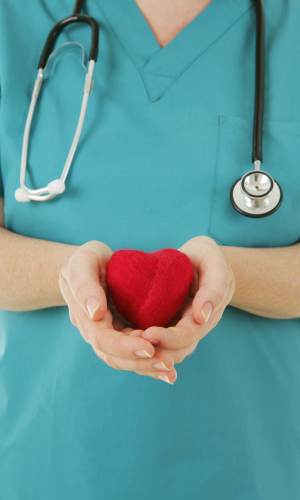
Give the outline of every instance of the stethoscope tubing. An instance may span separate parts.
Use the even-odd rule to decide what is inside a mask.
[[[21,163],[20,182],[21,187],[16,191],[15,196],[18,201],[46,201],[61,193],[65,190],[65,183],[79,140],[83,125],[87,107],[88,99],[93,87],[93,71],[98,56],[99,34],[99,27],[97,21],[89,16],[80,14],[83,0],[76,0],[72,15],[61,20],[53,27],[48,36],[41,55],[38,66],[38,76],[35,83],[24,133]],[[91,28],[91,46],[89,56],[89,65],[85,80],[84,93],[78,124],[70,150],[60,178],[49,183],[46,187],[34,190],[27,188],[25,182],[29,135],[33,115],[42,82],[43,72],[46,67],[54,45],[59,35],[65,27],[74,23],[88,23]],[[267,172],[259,171],[263,158],[262,146],[263,132],[264,91],[265,41],[265,16],[263,0],[254,0],[256,9],[256,36],[255,59],[255,96],[253,126],[252,161],[255,171],[250,171],[235,183],[230,194],[231,203],[238,212],[248,217],[260,218],[269,215],[278,209],[282,202],[282,191],[278,183],[277,184]],[[266,189],[266,179],[268,184]],[[247,178],[247,187],[245,182]]]
[[[264,64],[265,56],[265,16],[263,0],[255,0],[256,8],[256,53],[255,86],[255,102],[254,111],[253,134],[253,140],[252,163],[258,160],[261,164],[263,160],[262,148],[263,126],[264,98],[264,70],[265,62]]]
[[[90,16],[77,14],[75,15],[69,16],[60,21],[53,27],[48,36],[45,44],[39,61],[38,68],[44,69],[47,63],[47,61],[52,51],[52,49],[58,37],[65,27],[71,24],[78,23],[85,23],[91,25],[91,46],[89,56],[89,60],[93,60],[96,62],[98,57],[99,35],[99,27],[97,21]]]
[[[76,150],[81,133],[85,117],[89,96],[92,92],[94,67],[98,57],[99,35],[99,26],[96,20],[89,16],[80,14],[83,0],[76,0],[74,8],[73,14],[60,21],[53,27],[48,36],[41,55],[38,66],[38,75],[34,85],[30,106],[26,122],[23,140],[20,175],[20,188],[16,191],[15,196],[18,201],[46,201],[52,198],[57,194],[61,194],[65,189],[65,182]],[[82,104],[78,123],[72,144],[60,178],[51,182],[45,187],[37,189],[31,189],[27,188],[25,182],[29,139],[31,124],[36,104],[39,94],[43,79],[43,72],[46,66],[54,45],[59,35],[63,30],[67,26],[76,23],[86,23],[90,25],[91,29],[91,46],[89,56],[89,63],[85,81]]]
[[[28,193],[30,200],[39,201],[45,201],[54,197],[56,193],[49,193],[49,186],[42,188],[33,190],[26,187],[25,182],[26,169],[29,137],[32,120],[37,100],[42,83],[43,70],[39,68],[37,79],[35,83],[31,102],[24,133],[22,153],[21,163],[20,182],[21,188]],[[95,60],[90,60],[86,76],[81,109],[78,124],[70,150],[63,170],[60,179],[60,180],[64,185],[74,156],[81,133],[85,117],[89,96],[92,92],[93,80],[92,78],[95,64]]]

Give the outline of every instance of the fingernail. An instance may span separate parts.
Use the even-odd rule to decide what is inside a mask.
[[[147,351],[143,350],[136,350],[134,354],[139,357],[145,358],[146,357],[150,357],[151,359],[152,355],[150,355]]]
[[[207,303],[202,307],[201,311],[205,320],[206,324],[212,312],[212,307],[211,303]]]
[[[168,369],[165,365],[165,364],[161,362],[157,362],[153,364],[153,367],[160,370],[166,370],[168,371],[172,369],[173,368]]]
[[[170,384],[173,385],[173,383],[171,383],[167,376],[159,375],[157,375],[157,378]]]
[[[95,297],[90,297],[87,301],[86,305],[91,318],[92,320],[95,313],[98,309],[100,307],[100,303],[98,301]]]
[[[149,340],[150,343],[154,344],[158,344],[160,342],[157,340]]]

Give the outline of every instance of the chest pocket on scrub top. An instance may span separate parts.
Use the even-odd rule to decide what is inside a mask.
[[[228,246],[261,247],[276,247],[292,245],[300,239],[300,122],[280,122],[270,121],[264,123],[263,132],[263,162],[261,168],[271,175],[281,186],[283,193],[283,201],[281,207],[273,215],[263,218],[255,219],[243,216],[236,211],[231,204],[230,193],[233,184],[247,172],[254,168],[251,162],[252,131],[253,121],[221,114],[219,120],[218,144],[215,179],[209,231],[210,235],[223,244]]]

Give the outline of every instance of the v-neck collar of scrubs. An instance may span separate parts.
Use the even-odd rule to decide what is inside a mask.
[[[156,38],[138,6],[134,0],[95,0],[95,3],[99,6],[115,35],[140,74],[148,92],[150,101],[154,102],[159,99],[196,59],[204,53],[228,30],[244,15],[254,6],[253,0],[214,0],[195,18],[185,27],[165,46],[161,48]]]

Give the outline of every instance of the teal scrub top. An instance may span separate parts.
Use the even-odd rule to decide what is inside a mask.
[[[84,126],[64,194],[46,203],[18,203],[13,197],[19,181],[23,133],[39,58],[48,33],[56,22],[72,13],[74,0],[2,0],[0,4],[1,154],[1,179],[7,230],[30,237],[78,245],[94,239],[104,242],[113,249],[130,248],[149,252],[165,248],[177,248],[196,235],[207,235],[221,245],[245,247],[276,247],[294,245],[300,238],[300,9],[298,0],[266,0],[266,48],[264,138],[264,168],[283,186],[283,206],[271,217],[255,220],[241,216],[230,204],[230,186],[251,167],[255,64],[255,2],[248,0],[214,0],[162,50],[134,0],[85,0],[83,12],[95,17],[100,27],[100,50]],[[199,343],[195,352],[176,367],[178,378],[173,386],[132,372],[114,370],[100,360],[70,321],[67,306],[27,312],[0,312],[0,498],[4,500],[141,500],[300,500],[300,319],[278,320],[260,317],[228,306],[216,328]],[[77,125],[85,76],[77,50],[59,56],[42,88],[32,126],[28,159],[27,186],[37,189],[60,176]],[[56,44],[76,40],[89,52],[91,35],[89,25],[67,27]]]

